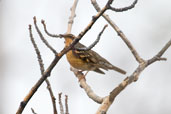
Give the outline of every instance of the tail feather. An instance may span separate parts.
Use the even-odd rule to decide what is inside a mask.
[[[98,68],[97,67],[94,71],[98,73],[105,74],[103,71]]]
[[[126,71],[123,70],[115,66],[114,65],[111,69],[116,71],[122,74],[126,74]]]

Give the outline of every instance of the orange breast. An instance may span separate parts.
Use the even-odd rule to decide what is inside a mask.
[[[73,54],[72,50],[70,50],[66,55],[67,59],[71,66],[77,69],[82,70],[90,70],[91,69],[89,65],[84,61],[77,57]]]

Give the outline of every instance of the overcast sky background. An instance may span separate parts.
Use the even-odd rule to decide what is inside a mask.
[[[40,77],[40,71],[35,52],[29,39],[28,25],[33,23],[33,16],[37,17],[38,24],[42,31],[44,33],[41,23],[41,19],[44,19],[50,32],[58,34],[66,32],[67,28],[68,17],[70,16],[70,7],[72,6],[73,0],[0,0],[0,93],[0,114],[14,114],[18,108],[19,104],[32,87]],[[122,13],[118,13],[110,11],[106,12],[111,18],[121,29],[132,43],[143,58],[148,59],[155,55],[165,44],[171,37],[171,0],[140,0],[134,9]],[[165,62],[156,62],[143,71],[139,80],[126,88],[116,99],[110,108],[107,114],[145,114],[171,114],[171,82],[171,48],[163,55],[169,59]],[[69,69],[70,67],[66,60],[65,55],[53,70],[50,78],[51,84],[56,98],[61,91],[63,94],[63,100],[66,93],[69,97],[69,110],[70,114],[91,114],[95,113],[99,106],[99,105],[92,101],[79,86],[78,81]],[[126,70],[128,76],[132,73],[138,65],[130,51],[123,42],[117,35],[115,31],[109,26],[105,31],[101,38],[100,42],[95,46],[94,50],[111,62],[113,64]],[[87,76],[87,82],[99,96],[105,96],[126,77],[114,71],[109,71],[104,75],[98,74],[90,71]],[[32,98],[24,110],[23,114],[31,114],[31,106],[39,114],[52,114],[53,111],[49,94],[44,83]],[[85,28],[90,21],[92,17],[96,12],[91,3],[90,0],[80,0],[77,7],[72,33],[76,35]],[[95,40],[99,32],[107,22],[101,17],[87,34],[83,38],[81,42],[88,46]],[[42,55],[46,69],[54,57],[52,53],[42,44],[33,26],[33,33]],[[53,46],[58,52],[64,47],[64,39],[53,39],[44,34],[46,37]],[[119,7],[127,6],[132,3],[132,0],[116,0],[114,6]],[[106,0],[97,0],[102,8],[106,4]]]

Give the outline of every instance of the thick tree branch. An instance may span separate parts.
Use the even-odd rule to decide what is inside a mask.
[[[98,95],[95,94],[91,88],[86,82],[85,77],[84,79],[84,74],[83,73],[78,71],[78,70],[71,67],[71,71],[73,71],[75,75],[78,79],[80,84],[80,87],[84,89],[89,98],[90,98],[97,103],[101,104],[103,102],[103,98],[98,96]]]
[[[103,102],[103,98],[98,96],[98,95],[95,94],[91,88],[86,82],[85,78],[84,77],[83,79],[84,75],[83,73],[78,71],[78,70],[71,67],[71,71],[73,71],[75,75],[78,79],[80,84],[80,87],[84,89],[89,98],[90,98],[97,103],[101,104]]]

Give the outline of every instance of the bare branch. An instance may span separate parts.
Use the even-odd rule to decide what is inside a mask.
[[[31,25],[29,25],[30,37],[30,39],[32,43],[36,53],[39,64],[41,73],[43,75],[44,70],[44,66],[42,58],[39,50],[37,44],[36,44],[32,34]]]
[[[94,7],[97,11],[98,13],[101,9],[97,3],[96,0],[91,0],[91,2]],[[103,13],[102,17],[104,15]]]
[[[33,114],[37,114],[32,107],[31,110]]]
[[[160,50],[162,51],[159,51],[158,55],[157,53],[157,57],[155,56],[153,58],[143,62],[144,63],[140,63],[139,65],[133,73],[132,75],[124,79],[117,87],[113,89],[108,97],[104,98],[103,102],[100,106],[96,113],[97,114],[101,114],[101,112],[106,113],[108,109],[111,105],[118,94],[123,90],[130,84],[133,82],[137,81],[142,71],[151,64],[156,61],[161,59],[156,58],[159,57],[161,57],[164,53],[171,45],[171,40]]]
[[[65,95],[65,114],[69,114],[68,103],[68,97],[69,96]]]
[[[103,9],[94,16],[93,15],[92,19],[86,28],[81,32],[80,33],[75,40],[76,40],[76,41],[81,39],[91,28],[97,20],[107,9],[106,5]],[[75,41],[74,40],[74,42],[75,42]]]
[[[128,47],[132,53],[135,58],[137,62],[141,63],[145,61],[140,57],[140,56],[136,50],[131,43],[124,34],[118,27],[116,32],[118,33],[118,34],[122,39]]]
[[[61,97],[62,93],[59,93],[58,96],[60,108],[60,114],[64,114],[64,111],[62,102]]]
[[[51,37],[60,38],[61,36],[56,34],[52,34],[48,32],[44,19],[43,21],[42,19],[41,23],[43,24],[44,30],[47,35]]]
[[[85,76],[82,74],[82,73],[75,69],[71,67],[71,71],[73,71],[75,75],[78,79],[81,87],[82,87],[88,96],[90,98],[97,103],[101,104],[103,102],[103,98],[102,98],[95,94],[91,88],[86,82],[85,78],[81,78]]]
[[[75,12],[78,1],[79,0],[74,0],[74,2],[71,8],[71,16],[69,18],[68,25],[67,34],[71,33],[72,26],[74,21],[74,17],[76,17],[76,16]]]
[[[152,58],[148,60],[148,65],[151,64],[156,61],[162,60],[166,60],[166,58],[161,58],[161,57],[164,53],[171,45],[171,38],[168,43],[162,48],[160,52],[157,53],[159,54],[157,54]]]
[[[129,40],[127,38],[125,35],[113,21],[112,21],[108,15],[104,14],[102,15],[105,19],[112,27],[122,39],[126,44],[134,56],[138,63],[139,62],[140,63],[144,61],[140,56]],[[96,1],[97,0],[91,0],[93,5],[95,9],[99,12],[100,10],[101,9]]]
[[[34,23],[36,30],[38,33],[41,39],[46,46],[56,55],[57,54],[56,50],[52,47],[44,37],[42,33],[40,31],[37,25],[36,17],[33,18],[34,22]]]
[[[57,54],[49,66],[45,71],[42,76],[31,89],[27,95],[25,97],[22,102],[21,102],[19,107],[16,113],[17,114],[21,114],[23,111],[25,107],[29,101],[35,93],[37,90],[41,85],[47,78],[49,75],[50,77],[50,74],[53,69],[64,54],[66,53],[72,48],[71,45],[69,47],[65,48],[59,53]],[[74,47],[74,44],[73,45]]]
[[[44,68],[43,59],[42,58],[39,50],[36,43],[35,42],[31,32],[30,33],[30,38],[34,48],[37,55],[38,61],[40,68],[41,74],[42,76],[44,72]],[[54,112],[54,114],[57,114],[56,103],[56,101],[54,100],[56,100],[53,94],[53,93],[50,83],[48,79],[46,79],[47,88],[49,91],[51,98]],[[30,28],[31,30],[31,26],[30,24]]]
[[[73,48],[79,51],[88,51],[92,49],[99,41],[101,36],[103,33],[105,29],[108,25],[105,25],[102,30],[99,34],[96,40],[88,47],[82,48],[77,48],[75,47]]]
[[[56,55],[54,59],[46,70],[41,77],[36,83],[30,90],[23,100],[20,104],[18,109],[16,113],[17,114],[21,114],[23,111],[25,107],[29,101],[35,93],[42,83],[46,80],[49,75],[50,77],[50,74],[52,70],[58,62],[60,59],[70,48],[65,49],[65,47],[61,52]],[[29,25],[29,29],[30,37],[33,37],[32,32],[31,25]]]
[[[108,109],[111,104],[111,102],[109,100],[109,96],[108,96],[106,97],[105,97],[103,101],[95,114],[106,114],[106,113]]]
[[[116,12],[121,12],[129,10],[135,7],[135,6],[138,1],[139,0],[136,0],[129,6],[121,8],[115,8],[111,6],[111,5],[113,1],[114,0],[109,0],[108,4],[107,2],[108,9],[109,9]]]
[[[59,114],[57,112],[56,103],[56,99],[54,95],[52,90],[51,85],[48,79],[44,80],[46,81],[48,91],[49,91],[52,103],[53,107],[53,110],[54,114]]]

